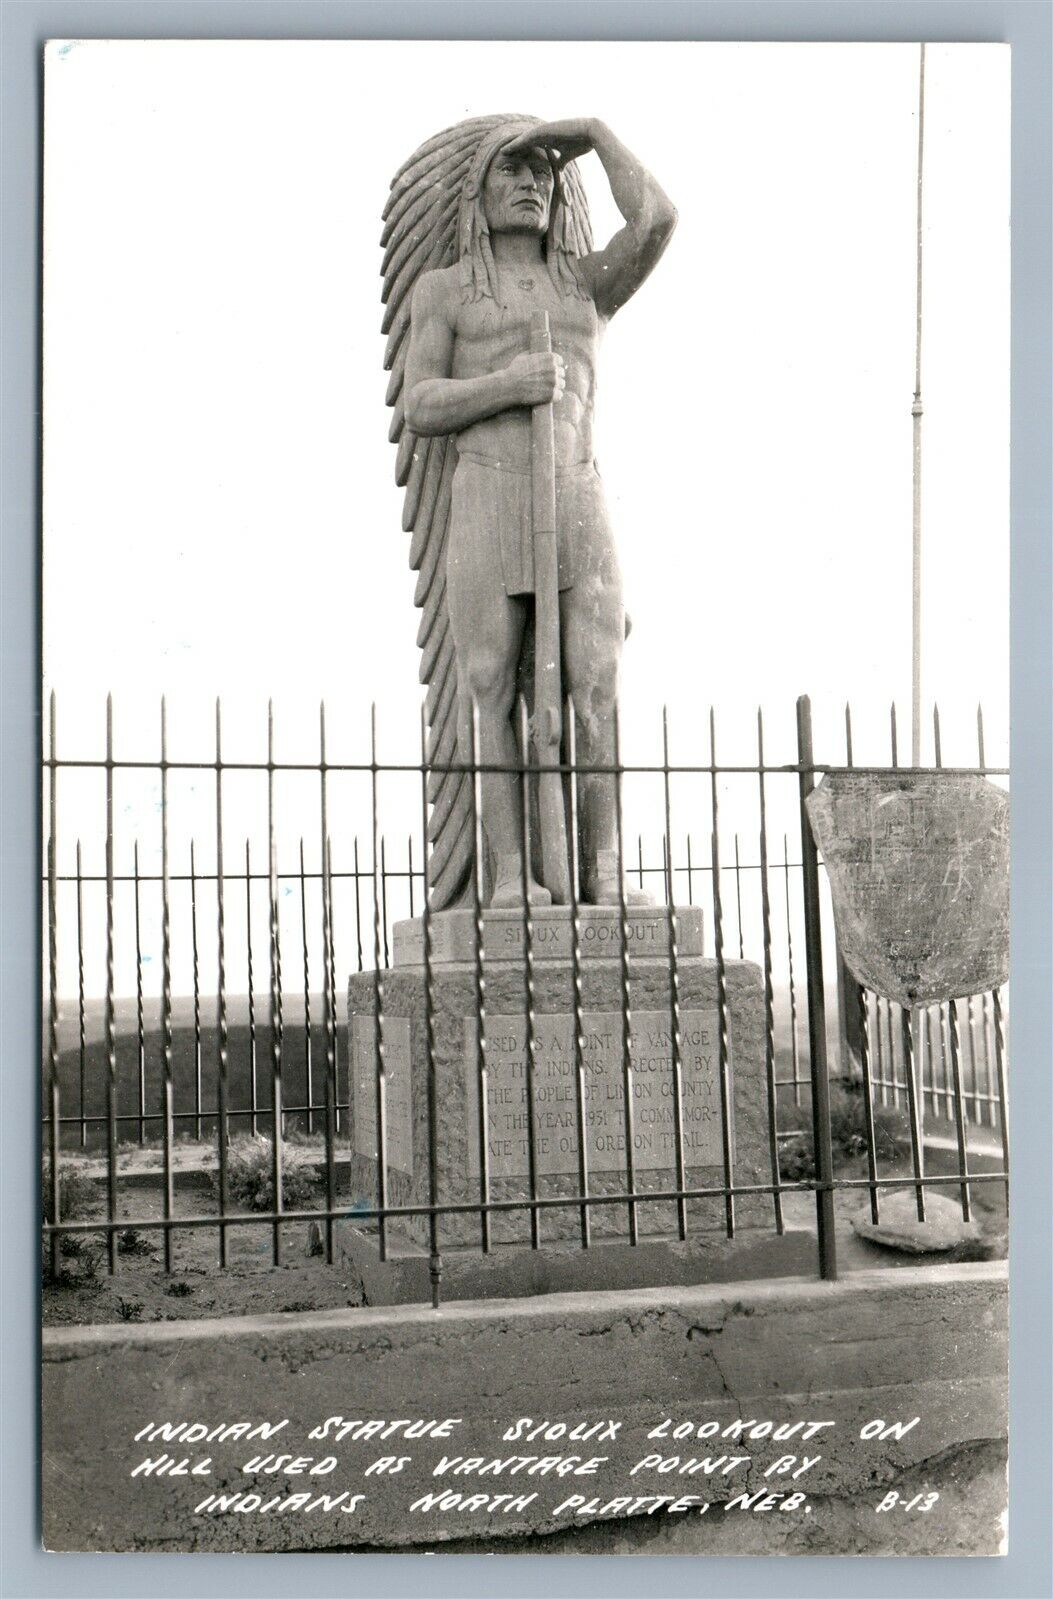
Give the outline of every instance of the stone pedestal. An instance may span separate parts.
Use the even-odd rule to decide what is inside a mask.
[[[386,1087],[386,1162],[390,1205],[428,1203],[428,1062],[424,973],[419,921],[396,928],[394,968],[351,976],[349,987],[352,1200],[364,1207],[376,1203],[377,1002],[379,997]],[[478,1202],[481,1196],[479,1127],[481,1051],[473,917],[455,912],[433,918],[431,992],[436,1082],[439,1203]],[[487,1130],[491,1200],[529,1198],[525,980],[521,913],[487,912],[484,919]],[[575,1039],[569,912],[553,909],[534,916],[535,1142],[538,1193],[542,1198],[579,1192]],[[630,1050],[633,1072],[634,1161],[637,1192],[662,1191],[676,1187],[668,932],[664,910],[632,911],[629,921]],[[621,929],[618,912],[591,907],[583,915],[594,936],[582,942],[581,987],[586,1139],[590,1194],[614,1194],[627,1189],[623,1064]],[[716,962],[701,957],[701,912],[678,911],[678,959],[686,1187],[722,1183]],[[761,974],[753,963],[729,962],[726,969],[729,1020],[733,1171],[737,1183],[770,1183]],[[572,1204],[539,1209],[541,1240],[572,1239],[580,1235],[580,1208]],[[676,1229],[676,1203],[654,1200],[637,1205],[639,1236],[672,1235]],[[530,1211],[525,1208],[491,1213],[493,1242],[522,1244],[530,1241]],[[628,1206],[609,1203],[590,1207],[591,1230],[596,1237],[627,1237]],[[441,1217],[440,1246],[477,1245],[481,1237],[478,1214]],[[690,1232],[724,1229],[724,1200],[717,1197],[688,1202]],[[745,1197],[735,1201],[739,1225],[771,1220],[771,1200]],[[391,1231],[426,1244],[426,1218],[388,1223]],[[492,952],[511,947],[507,959]]]

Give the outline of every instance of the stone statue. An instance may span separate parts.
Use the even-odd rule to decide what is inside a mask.
[[[406,489],[402,526],[412,533],[411,567],[419,573],[421,679],[427,686],[430,905],[436,911],[468,902],[472,894],[475,840],[472,777],[449,766],[469,763],[476,738],[481,780],[481,816],[487,855],[482,875],[491,909],[522,906],[525,882],[532,906],[567,902],[568,875],[563,786],[559,773],[564,693],[574,706],[577,764],[613,765],[617,676],[626,623],[617,558],[593,452],[592,425],[598,346],[605,324],[639,287],[665,251],[677,214],[659,185],[601,121],[584,117],[548,123],[520,116],[490,116],[463,122],[424,143],[396,174],[385,214],[384,300],[393,442],[399,442],[396,481]],[[581,899],[601,906],[645,900],[619,883],[614,779],[596,772],[580,779]],[[537,754],[540,849],[524,870],[522,792],[515,721],[517,694],[533,682],[532,735]],[[602,250],[593,250],[586,202],[575,160],[591,150],[599,157],[625,224]]]

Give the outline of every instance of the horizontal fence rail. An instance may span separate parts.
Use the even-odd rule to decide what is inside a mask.
[[[218,702],[210,759],[169,760],[166,706],[161,703],[158,758],[115,759],[113,701],[107,701],[103,757],[60,758],[54,695],[43,762],[47,797],[44,892],[47,935],[44,1051],[45,1237],[50,1273],[60,1274],[64,1239],[90,1233],[103,1238],[109,1272],[118,1271],[121,1235],[162,1232],[165,1269],[173,1270],[180,1233],[215,1229],[220,1266],[230,1264],[230,1228],[266,1227],[276,1265],[290,1224],[317,1224],[326,1260],[334,1261],[334,1224],[346,1218],[373,1234],[382,1261],[400,1222],[424,1225],[433,1303],[440,1299],[445,1219],[475,1216],[482,1252],[496,1248],[496,1219],[519,1214],[534,1249],[545,1241],[545,1216],[574,1214],[582,1249],[593,1246],[593,1218],[615,1209],[635,1245],[652,1206],[667,1207],[673,1236],[689,1237],[700,1200],[719,1204],[723,1233],[736,1235],[738,1200],[763,1200],[776,1233],[794,1194],[814,1198],[820,1274],[836,1276],[835,1194],[864,1194],[876,1223],[886,1191],[908,1188],[922,1221],[928,1192],[951,1191],[968,1220],[978,1184],[1008,1185],[1005,995],[998,991],[914,1013],[860,989],[838,962],[825,881],[803,802],[825,772],[941,771],[1004,778],[1007,770],[986,765],[982,714],[977,715],[977,763],[943,767],[939,711],[933,715],[934,766],[899,767],[894,707],[887,766],[855,765],[851,714],[846,706],[843,759],[820,762],[813,753],[810,703],[799,701],[796,762],[766,762],[764,718],[757,711],[754,763],[720,763],[715,714],[699,762],[671,761],[668,719],[661,721],[662,761],[623,764],[616,740],[610,764],[576,761],[573,707],[568,705],[565,773],[571,836],[576,838],[582,778],[608,777],[614,786],[620,890],[618,970],[624,1165],[616,1192],[598,1191],[588,1161],[581,883],[572,869],[569,1013],[572,1019],[577,1170],[566,1194],[543,1191],[539,1168],[536,920],[525,895],[522,920],[527,1172],[521,1197],[494,1195],[486,1127],[491,1072],[484,923],[482,777],[498,769],[471,758],[444,768],[469,776],[476,847],[469,908],[473,912],[478,1194],[471,1202],[444,1196],[440,1180],[435,1023],[434,916],[428,898],[429,761],[423,732],[418,762],[379,762],[375,715],[368,761],[329,758],[323,705],[316,761],[278,761],[273,713],[268,713],[266,761],[226,760]],[[633,1011],[638,971],[629,936],[628,889],[647,892],[666,921],[673,1183],[648,1189],[635,1168]],[[396,1202],[390,1182],[391,1110],[384,1023],[398,921],[421,920],[426,1052],[427,1202]],[[721,1181],[691,1184],[685,1148],[680,922],[692,907],[704,907],[702,952],[715,968]],[[746,959],[761,968],[768,1182],[735,1180],[728,964]],[[351,1193],[349,1123],[355,1103],[347,1041],[346,978],[373,972],[375,1191],[369,1202]],[[232,1162],[245,1134],[265,1141],[266,1209],[240,1210],[232,1194]],[[863,1112],[855,1149],[866,1170],[835,1170],[831,1091]],[[177,1176],[205,1163],[212,1176],[215,1209],[197,1215],[177,1206]],[[68,1215],[63,1178],[79,1162],[98,1178],[97,1215]],[[661,834],[627,833],[626,783],[650,783]],[[524,870],[531,853],[529,725],[521,704],[518,725]],[[385,783],[416,783],[416,820],[390,838]],[[290,1169],[306,1160],[322,1204],[287,1201]],[[115,799],[117,784],[146,781],[130,826]],[[880,1133],[893,1121],[905,1152],[893,1172]],[[93,805],[82,785],[102,782],[101,836],[89,826]],[[939,1173],[926,1165],[934,1139],[951,1152]],[[333,787],[357,779],[354,804]],[[172,786],[186,778],[195,786],[177,801]],[[970,1163],[975,1140],[983,1141],[983,1167]],[[292,798],[278,791],[293,777],[303,781]]]

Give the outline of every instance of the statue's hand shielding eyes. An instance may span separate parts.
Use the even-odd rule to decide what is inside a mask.
[[[597,123],[595,118],[571,118],[538,124],[512,142],[507,148],[510,153],[514,153],[540,147],[547,150],[558,168],[583,155],[593,148],[596,139]]]

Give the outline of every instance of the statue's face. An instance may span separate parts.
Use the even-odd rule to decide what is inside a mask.
[[[485,176],[482,195],[485,218],[491,233],[523,233],[544,235],[548,227],[554,187],[553,171],[548,156],[540,147],[512,154],[499,150],[492,159]]]

